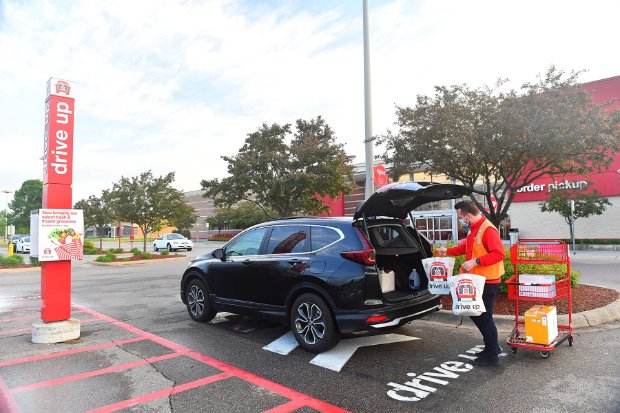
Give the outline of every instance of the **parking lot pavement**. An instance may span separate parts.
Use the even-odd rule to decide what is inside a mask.
[[[7,413],[34,412],[109,412],[135,407],[152,411],[171,411],[172,401],[179,411],[196,410],[193,400],[197,397],[209,400],[209,411],[227,411],[286,412],[298,409],[329,412],[346,412],[337,407],[160,337],[77,304],[72,305],[72,312],[81,318],[82,330],[80,339],[53,345],[30,345],[30,325],[38,316],[40,296],[10,296],[0,299],[0,342],[3,350],[0,356],[0,412]]]

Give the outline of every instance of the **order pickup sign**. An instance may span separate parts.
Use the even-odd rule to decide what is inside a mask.
[[[82,210],[68,209],[40,209],[31,215],[31,228],[35,232],[31,238],[33,242],[31,245],[31,255],[38,257],[39,261],[48,261],[83,260],[83,243],[84,223]]]

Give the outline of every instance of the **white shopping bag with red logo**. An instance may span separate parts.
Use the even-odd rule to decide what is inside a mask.
[[[432,257],[421,260],[428,279],[428,291],[433,294],[445,295],[450,294],[450,287],[448,281],[448,277],[452,276],[454,267],[455,259],[452,257]]]
[[[464,316],[478,316],[486,311],[482,297],[483,292],[486,279],[484,276],[473,274],[461,274],[449,277],[448,281],[452,298],[452,311],[455,315]]]

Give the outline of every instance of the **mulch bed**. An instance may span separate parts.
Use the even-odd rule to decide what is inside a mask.
[[[152,254],[151,258],[145,259],[142,255],[126,257],[127,258],[117,258],[109,262],[116,262],[139,261],[146,261],[166,259],[184,257],[187,255],[177,254],[171,254],[167,255],[157,254]],[[0,266],[0,269],[8,269],[31,268],[36,268],[41,266],[35,266],[31,264],[19,264],[21,265],[9,266]]]
[[[619,294],[616,290],[582,284],[575,288],[571,289],[573,313],[581,312],[603,307],[615,301],[619,298]],[[535,305],[555,305],[559,314],[568,314],[568,303],[566,297],[552,302],[545,302],[527,301],[519,300],[519,312],[522,316],[525,311]],[[498,295],[494,307],[494,314],[503,315],[514,315],[515,309],[515,300],[509,300],[507,295]],[[451,296],[441,296],[442,309],[451,310],[452,306],[452,297]]]

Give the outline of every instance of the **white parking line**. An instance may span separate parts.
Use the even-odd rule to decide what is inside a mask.
[[[338,372],[340,372],[348,360],[352,357],[356,350],[360,347],[370,346],[415,340],[419,340],[419,338],[396,334],[381,335],[365,337],[361,337],[347,340],[343,340],[333,349],[316,356],[310,363]]]
[[[263,347],[263,349],[269,351],[277,353],[283,355],[288,355],[292,351],[299,345],[291,331],[290,331],[279,338],[266,346]]]
[[[375,336],[361,337],[343,340],[334,348],[326,352],[320,354],[313,358],[309,363],[338,372],[339,372],[359,347],[371,346],[385,344],[415,340],[420,338],[396,334],[385,334]],[[299,345],[295,339],[293,333],[290,331],[284,335],[267,345],[262,349],[283,355],[287,355]]]

